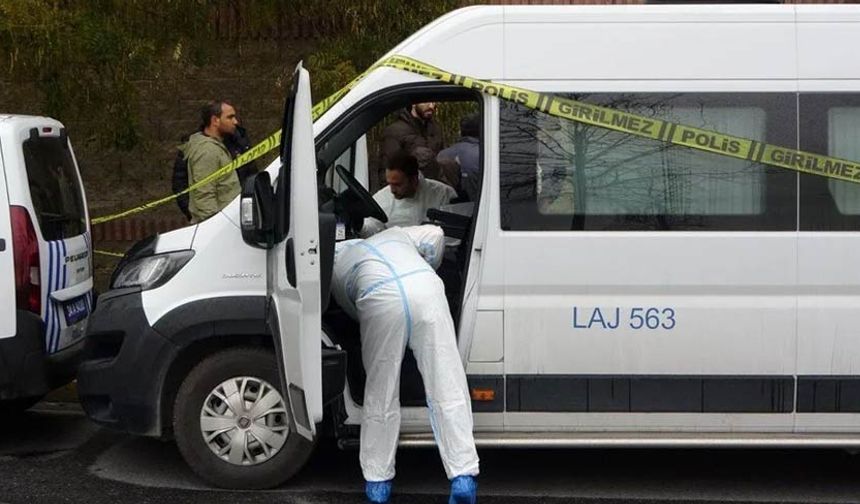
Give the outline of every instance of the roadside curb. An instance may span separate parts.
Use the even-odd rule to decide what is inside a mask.
[[[41,413],[65,415],[76,416],[84,416],[85,414],[79,403],[75,402],[61,402],[43,401],[38,403],[29,410],[30,412]]]

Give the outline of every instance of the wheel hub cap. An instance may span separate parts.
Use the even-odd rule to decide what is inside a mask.
[[[255,377],[235,377],[222,382],[211,391],[204,402],[200,415],[200,429],[204,441],[213,453],[223,460],[235,465],[249,466],[264,462],[274,456],[283,446],[289,434],[289,425],[286,407],[282,396],[279,391],[266,381]]]

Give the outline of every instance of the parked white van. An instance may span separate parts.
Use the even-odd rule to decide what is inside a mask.
[[[472,395],[478,447],[709,446],[860,447],[860,272],[852,257],[860,247],[860,186],[567,121],[498,97],[397,69],[377,67],[311,126],[308,73],[298,70],[284,120],[282,158],[244,188],[243,196],[207,221],[141,242],[125,257],[89,325],[88,359],[80,369],[79,388],[86,412],[98,422],[141,435],[174,437],[191,468],[214,485],[238,488],[268,487],[285,481],[304,464],[318,436],[333,432],[344,446],[355,443],[361,412],[363,379],[356,326],[328,299],[336,229],[350,236],[377,208],[357,173],[367,173],[374,129],[410,103],[438,101],[440,114],[465,108],[482,114],[480,148],[483,178],[477,200],[429,212],[445,229],[450,245],[442,270]],[[855,160],[860,158],[860,7],[845,5],[654,5],[650,6],[485,6],[460,9],[427,26],[391,51],[448,71],[777,145]],[[401,379],[402,446],[426,446],[434,443],[417,370],[407,362]]]
[[[85,196],[77,164],[64,126],[56,120],[44,117],[0,115],[0,257],[0,411],[8,412],[26,409],[55,387],[68,383],[73,378],[83,346],[86,323],[93,306],[93,287],[89,225]]]

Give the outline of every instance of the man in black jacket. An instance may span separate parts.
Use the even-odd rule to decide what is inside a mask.
[[[443,144],[442,129],[434,119],[436,111],[436,103],[429,102],[414,104],[402,111],[395,122],[386,127],[383,132],[382,160],[382,167],[387,167],[391,158],[398,152],[403,151],[416,157],[420,162],[423,158],[427,158],[429,162],[435,162],[435,157],[442,148]],[[430,155],[422,156],[421,152],[430,150]],[[420,163],[418,168],[424,170]]]

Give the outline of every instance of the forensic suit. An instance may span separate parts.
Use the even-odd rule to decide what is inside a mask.
[[[449,479],[465,475],[476,476],[480,468],[472,431],[473,425],[470,400],[465,373],[456,343],[455,330],[445,296],[443,283],[433,270],[440,265],[445,241],[441,229],[433,225],[409,228],[389,228],[365,240],[355,240],[339,243],[336,252],[333,281],[333,292],[338,303],[360,323],[363,364],[367,373],[360,441],[360,461],[365,479],[370,482],[391,480],[395,474],[395,457],[400,424],[399,383],[401,365],[407,344],[412,349],[424,382],[431,424],[445,470]]]

